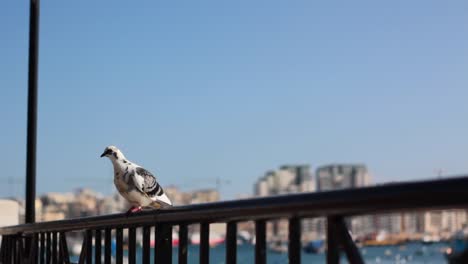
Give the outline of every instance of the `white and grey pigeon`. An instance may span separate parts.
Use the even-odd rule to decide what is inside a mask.
[[[158,209],[162,207],[172,206],[172,203],[165,193],[163,189],[156,180],[155,176],[145,169],[135,163],[128,161],[120,150],[114,146],[108,146],[100,157],[108,157],[112,162],[114,170],[114,183],[119,193],[133,206],[126,212],[129,214],[136,212],[141,211],[143,207],[149,207]]]

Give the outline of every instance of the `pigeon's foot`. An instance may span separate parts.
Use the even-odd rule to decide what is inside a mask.
[[[132,206],[126,213],[126,215],[127,217],[134,213],[142,211],[142,207],[140,206]]]

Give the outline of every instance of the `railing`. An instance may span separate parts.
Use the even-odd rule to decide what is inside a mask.
[[[350,263],[365,263],[362,258],[347,229],[344,218],[348,216],[416,210],[443,209],[459,209],[468,207],[468,176],[447,179],[394,184],[346,190],[299,194],[231,201],[177,207],[165,210],[144,212],[127,217],[123,214],[119,214],[21,225],[0,228],[0,233],[3,237],[0,254],[1,263],[70,263],[66,238],[67,232],[82,231],[84,236],[79,263],[106,263],[111,263],[111,241],[114,234],[116,242],[116,250],[115,259],[116,263],[123,263],[123,230],[128,229],[128,263],[136,263],[136,230],[141,227],[143,236],[142,243],[142,263],[150,263],[150,232],[155,226],[155,237],[154,258],[156,263],[172,263],[172,227],[179,226],[178,263],[187,264],[188,225],[200,224],[200,263],[209,263],[209,224],[218,222],[227,223],[226,242],[226,264],[236,263],[237,246],[236,245],[237,223],[243,221],[254,221],[256,237],[255,252],[255,263],[266,263],[266,222],[280,218],[289,218],[289,243],[288,249],[289,263],[301,263],[301,218],[327,217],[327,263],[339,263],[342,249]],[[104,238],[104,248],[100,246]],[[95,241],[93,250],[93,237]]]

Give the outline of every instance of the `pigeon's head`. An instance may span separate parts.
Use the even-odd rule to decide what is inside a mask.
[[[122,153],[117,147],[113,146],[108,146],[101,155],[100,157],[107,157],[111,159],[112,160],[116,160],[120,158],[123,158],[123,154]]]

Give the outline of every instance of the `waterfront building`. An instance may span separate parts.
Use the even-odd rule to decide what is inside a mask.
[[[357,188],[371,185],[371,178],[366,166],[361,164],[332,164],[317,168],[316,173],[316,181],[317,191],[328,191],[352,188]],[[374,223],[375,221],[372,216],[360,216],[347,219],[347,223],[352,233],[357,236],[361,236],[372,232],[375,228]],[[324,220],[322,219],[317,222],[318,227],[316,228],[318,237],[323,237],[326,233]]]
[[[340,189],[353,188],[368,186],[371,184],[371,178],[365,165],[357,164],[334,164],[330,165],[324,166],[317,168],[316,172],[317,182],[317,191],[338,190]]]
[[[254,185],[254,192],[255,196],[260,197],[276,195],[282,195],[294,193],[309,192],[315,191],[315,186],[312,174],[309,165],[284,165],[279,168],[280,169],[267,171]],[[267,226],[267,238],[270,240],[286,240],[288,233],[288,220],[277,220],[270,222]],[[302,231],[304,239],[311,239],[317,236],[316,232],[317,220],[315,219],[302,219]]]

